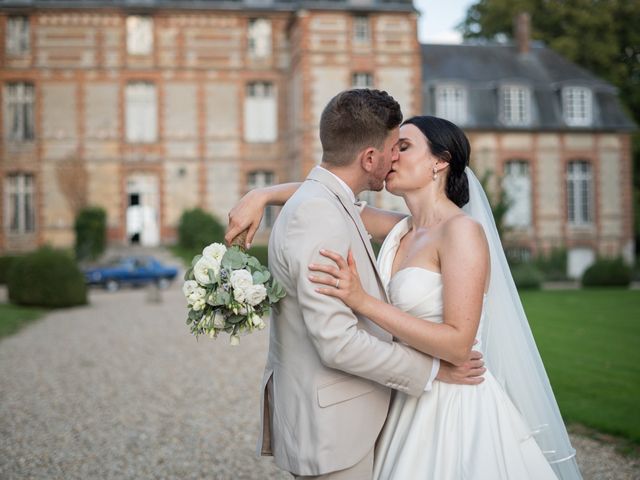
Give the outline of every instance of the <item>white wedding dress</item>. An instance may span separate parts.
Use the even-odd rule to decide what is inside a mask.
[[[376,446],[375,457],[374,480],[544,480],[557,478],[520,413],[491,372],[487,370],[484,383],[473,386],[456,385],[435,381],[432,390],[417,397],[395,392],[386,423]],[[417,267],[404,268],[391,277],[391,268],[400,240],[410,229],[410,217],[394,227],[385,241],[379,256],[379,270],[387,288],[389,300],[393,305],[414,316],[429,321],[441,323],[443,319],[442,279],[439,273]],[[473,348],[482,351],[482,339],[478,338],[479,343]]]

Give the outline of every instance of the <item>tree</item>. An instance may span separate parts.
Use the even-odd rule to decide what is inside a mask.
[[[71,156],[58,162],[56,173],[58,185],[74,215],[76,215],[87,205],[88,191],[87,193],[88,181],[88,174],[85,166],[85,162],[78,156]]]
[[[513,37],[513,20],[518,13],[526,11],[531,14],[531,35],[533,40],[541,40],[556,52],[613,84],[619,89],[620,98],[632,118],[640,126],[640,27],[640,2],[636,0],[479,0],[468,9],[466,17],[459,27],[465,39],[478,39],[499,40]],[[634,181],[634,198],[640,198],[640,132],[633,135]],[[636,220],[636,246],[640,246],[640,226]],[[640,208],[636,201],[636,211]]]

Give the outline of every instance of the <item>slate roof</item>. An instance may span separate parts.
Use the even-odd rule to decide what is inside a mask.
[[[625,112],[618,97],[617,88],[568,60],[541,44],[533,42],[528,53],[520,54],[515,45],[495,44],[466,44],[456,45],[422,44],[423,78],[423,111],[428,114],[435,115],[434,89],[437,84],[452,83],[466,86],[468,103],[468,122],[462,126],[467,129],[515,130],[630,131],[637,127]],[[508,83],[527,84],[532,90],[532,122],[526,127],[506,126],[499,118],[499,87]],[[561,88],[566,86],[578,86],[589,87],[593,93],[593,122],[591,126],[583,127],[568,126],[563,118]]]
[[[239,9],[281,11],[295,11],[301,9],[320,9],[362,11],[415,11],[412,0],[270,0],[112,0],[108,1],[104,0],[0,0],[0,9],[49,8],[119,8],[142,9],[215,10],[235,10]]]

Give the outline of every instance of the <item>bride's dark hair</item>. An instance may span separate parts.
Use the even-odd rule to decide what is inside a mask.
[[[406,120],[403,124],[411,124],[415,126],[423,133],[432,154],[449,164],[445,190],[447,197],[459,207],[464,206],[469,200],[469,186],[467,177],[464,169],[469,165],[470,145],[466,136],[460,128],[448,120],[431,116],[416,116]]]

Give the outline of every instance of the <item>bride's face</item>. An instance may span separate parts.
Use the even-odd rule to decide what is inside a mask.
[[[418,128],[412,124],[402,125],[400,130],[399,149],[399,158],[392,163],[391,170],[386,178],[386,189],[391,193],[397,195],[401,195],[406,192],[422,188],[429,184],[433,179],[433,168],[437,160],[432,154],[428,146],[426,138]]]

